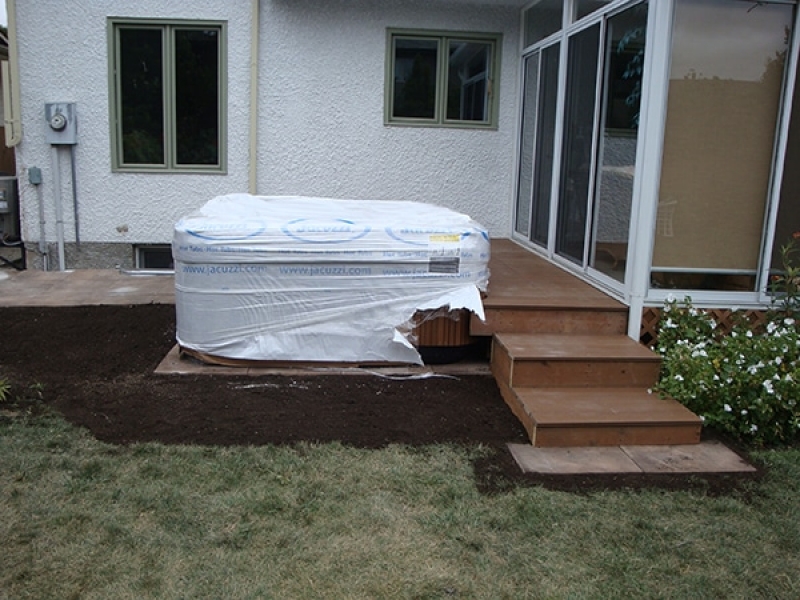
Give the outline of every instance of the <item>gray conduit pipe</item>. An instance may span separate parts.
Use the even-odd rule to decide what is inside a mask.
[[[80,251],[79,215],[79,209],[77,189],[77,178],[75,154],[75,145],[70,145],[70,158],[71,170],[74,222],[75,238],[76,248]]]
[[[46,225],[43,194],[42,193],[41,184],[35,184],[37,195],[39,218],[39,241],[38,246],[43,262],[43,271],[49,271],[49,264],[46,237]]]
[[[64,230],[63,211],[61,195],[61,185],[58,146],[54,145],[51,148],[51,164],[54,193],[57,242],[58,250],[59,271],[66,271],[65,260],[64,237]]]

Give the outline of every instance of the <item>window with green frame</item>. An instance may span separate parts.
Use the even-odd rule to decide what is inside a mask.
[[[418,31],[389,29],[387,33],[386,100],[386,123],[391,124],[491,128],[497,128],[497,97],[501,35],[453,32]]]
[[[110,95],[112,154],[112,165],[115,170],[148,171],[203,171],[222,172],[225,168],[224,130],[224,103],[225,23],[142,20],[113,20],[109,21],[110,58]]]

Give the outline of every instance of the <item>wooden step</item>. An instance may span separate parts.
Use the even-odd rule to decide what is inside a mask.
[[[525,428],[533,445],[541,447],[696,444],[700,442],[701,420],[677,401],[662,398],[643,389],[631,388],[512,388],[499,382],[504,399]]]
[[[487,303],[484,307],[486,320],[482,321],[473,314],[470,323],[470,334],[476,336],[487,336],[497,333],[569,333],[607,335],[624,334],[627,329],[627,308],[568,307],[518,306],[492,306]]]
[[[607,336],[543,334],[498,334],[493,339],[491,366],[495,377],[512,387],[650,387],[657,381],[660,367],[660,356],[625,335]]]

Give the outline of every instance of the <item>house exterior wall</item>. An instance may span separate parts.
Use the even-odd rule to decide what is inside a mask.
[[[22,235],[30,249],[39,238],[37,190],[27,182],[27,168],[38,165],[42,170],[47,240],[56,241],[52,156],[51,148],[45,139],[44,103],[51,102],[77,102],[78,142],[74,150],[79,208],[81,244],[122,244],[116,252],[110,246],[106,252],[92,253],[88,265],[76,252],[67,263],[67,267],[97,266],[101,267],[130,266],[131,244],[170,242],[172,226],[180,216],[215,195],[245,188],[247,177],[247,123],[249,72],[249,4],[245,2],[220,3],[209,0],[175,3],[156,0],[95,2],[59,2],[55,0],[17,0],[17,32],[22,110],[23,140],[17,148],[17,164],[22,212]],[[228,175],[117,173],[111,171],[107,21],[108,16],[151,18],[227,20],[228,24],[229,90]],[[61,149],[59,155],[66,242],[75,242],[69,149]]]
[[[410,200],[437,203],[471,215],[495,236],[509,237],[511,222],[518,79],[518,43],[519,9],[506,7],[480,7],[453,3],[415,1],[395,3],[367,0],[321,2],[314,0],[280,0],[267,4],[263,23],[260,115],[259,192],[273,194],[298,194],[342,197]],[[467,129],[384,126],[384,77],[387,27],[474,31],[503,33],[499,127],[497,131]]]
[[[509,236],[516,120],[519,11],[517,7],[440,2],[385,3],[378,0],[261,0],[259,70],[257,188],[259,194],[316,195],[345,198],[404,199],[436,203],[467,213],[488,228],[493,236]],[[68,268],[130,266],[132,244],[169,244],[175,221],[217,195],[248,190],[250,88],[251,3],[198,0],[177,3],[160,0],[85,2],[46,0],[17,0],[17,33],[22,104],[23,141],[16,147],[24,241],[32,253],[39,239],[38,192],[44,198],[47,242],[56,242],[54,164],[60,173],[66,243],[70,246],[75,240],[69,148],[53,151],[45,138],[44,103],[77,102],[78,144],[74,147],[81,244],[88,252],[68,248]],[[209,20],[227,22],[227,174],[111,172],[107,17]],[[503,34],[499,129],[495,131],[385,126],[383,118],[386,27],[498,32]],[[44,181],[39,190],[28,182],[28,168],[41,167]]]

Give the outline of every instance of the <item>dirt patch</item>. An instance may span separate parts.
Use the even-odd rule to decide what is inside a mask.
[[[700,489],[712,494],[729,492],[762,475],[657,476],[653,475],[595,476],[524,476],[506,448],[507,443],[526,443],[525,432],[503,402],[493,378],[482,376],[467,376],[396,381],[368,375],[240,376],[156,376],[152,372],[174,344],[174,307],[170,305],[41,308],[3,308],[2,343],[0,347],[0,376],[9,378],[17,394],[41,397],[42,405],[56,410],[74,424],[88,429],[100,440],[117,445],[151,441],[169,444],[236,445],[294,444],[301,441],[338,442],[362,448],[379,448],[389,444],[424,445],[444,442],[489,447],[490,455],[475,462],[476,481],[485,492],[501,492],[518,485],[540,485],[573,492],[626,488]]]

